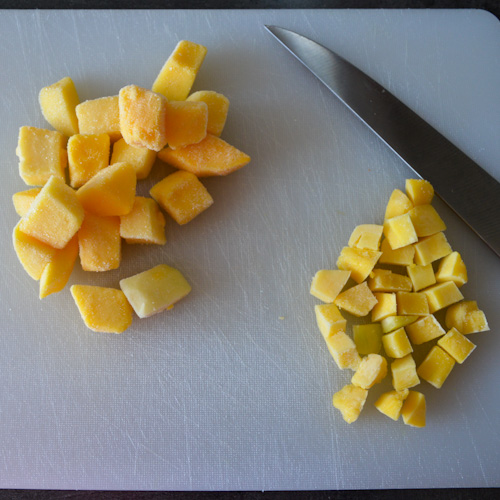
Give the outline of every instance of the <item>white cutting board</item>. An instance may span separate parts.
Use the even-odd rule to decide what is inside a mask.
[[[462,290],[467,299],[475,299],[488,316],[492,332],[474,335],[478,347],[466,364],[456,367],[440,391],[422,382],[428,405],[428,426],[420,431],[390,420],[373,408],[375,398],[390,382],[371,391],[365,409],[356,424],[347,425],[331,404],[331,396],[350,380],[350,372],[341,372],[334,364],[315,325],[310,280],[317,269],[332,267],[356,224],[380,223],[389,194],[413,173],[263,29],[264,23],[285,26],[320,41],[355,63],[426,118],[495,177],[500,179],[500,23],[482,11],[290,11],[78,11],[0,12],[0,165],[2,170],[0,392],[0,488],[153,489],[324,489],[500,486],[500,406],[498,396],[500,377],[500,260],[438,200],[435,204],[448,226],[447,237],[468,264],[470,281]],[[16,140],[21,125],[46,126],[37,104],[38,89],[69,74],[74,79],[82,100],[115,94],[127,83],[150,86],[167,56],[180,38],[205,44],[209,51],[194,89],[214,89],[228,96],[232,105],[223,138],[253,156],[251,164],[229,177],[204,181],[216,204],[185,227],[167,223],[167,246],[154,248],[125,246],[120,270],[93,275],[76,269],[70,282],[118,286],[118,280],[162,262],[178,267],[191,282],[194,291],[171,311],[143,321],[137,319],[124,335],[93,334],[84,327],[68,290],[39,301],[37,284],[22,271],[11,246],[11,231],[17,220],[9,197],[24,186],[17,173]],[[159,164],[139,189],[142,193],[171,170]]]

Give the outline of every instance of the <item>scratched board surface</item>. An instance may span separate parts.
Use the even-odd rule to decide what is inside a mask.
[[[482,11],[293,11],[63,11],[0,11],[2,220],[0,375],[0,488],[225,489],[305,489],[499,486],[500,410],[497,394],[500,377],[500,260],[437,198],[435,205],[448,225],[447,237],[468,265],[470,281],[462,290],[467,299],[475,299],[488,316],[492,331],[473,336],[478,347],[466,364],[456,366],[440,391],[422,382],[428,405],[428,427],[420,431],[387,419],[373,407],[376,397],[389,383],[372,390],[358,422],[348,426],[331,404],[331,396],[351,378],[336,368],[316,327],[313,308],[317,301],[308,293],[311,278],[317,269],[333,267],[355,224],[381,222],[386,202],[393,188],[401,188],[412,172],[264,30],[264,23],[292,28],[339,52],[392,91],[499,180],[500,176],[500,23]],[[23,272],[11,246],[11,232],[18,219],[11,205],[11,194],[25,188],[17,172],[16,147],[18,128],[23,125],[46,126],[36,101],[40,88],[68,75],[74,80],[82,100],[112,95],[129,83],[149,87],[170,52],[181,38],[205,44],[209,51],[193,90],[212,89],[227,95],[232,104],[223,138],[252,156],[251,164],[229,177],[203,180],[216,203],[185,227],[167,222],[165,247],[124,246],[122,267],[112,272],[89,274],[76,267],[70,282],[117,287],[119,280],[162,262],[181,269],[194,291],[171,311],[142,321],[137,318],[123,335],[94,334],[84,327],[68,289],[39,301],[38,284]],[[137,187],[141,195],[172,170],[158,162],[150,177]]]

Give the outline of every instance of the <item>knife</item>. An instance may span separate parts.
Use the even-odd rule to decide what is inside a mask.
[[[441,199],[453,209],[474,232],[500,257],[500,183],[414,112],[388,91],[353,65],[329,49],[297,33],[280,27],[265,25],[266,29],[305,66],[404,161],[416,174],[430,182]]]

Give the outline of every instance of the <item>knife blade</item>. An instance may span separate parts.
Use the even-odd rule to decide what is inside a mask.
[[[334,52],[318,43],[295,32],[277,26],[265,25],[266,29],[403,160],[416,174],[430,182],[441,199],[500,257],[500,183],[423,119],[383,87],[356,67]]]

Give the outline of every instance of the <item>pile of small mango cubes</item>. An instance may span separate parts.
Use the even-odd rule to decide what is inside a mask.
[[[62,290],[68,282],[78,256],[83,271],[102,272],[118,268],[121,262],[122,239],[128,244],[165,245],[165,211],[179,224],[186,224],[213,204],[213,199],[198,177],[226,175],[246,165],[251,158],[220,138],[228,114],[229,100],[223,95],[213,91],[190,92],[207,51],[203,45],[181,40],[168,58],[150,90],[132,84],[121,88],[118,95],[80,102],[74,83],[69,76],[40,90],[39,99],[42,114],[54,130],[25,126],[20,128],[17,149],[20,176],[30,189],[13,194],[14,207],[21,218],[13,232],[14,249],[23,267],[32,278],[40,281],[39,294],[41,299]],[[141,319],[170,308],[188,293],[192,289],[180,271],[163,263],[143,272],[120,281],[120,289],[75,284],[71,286],[71,293],[86,325],[96,332],[122,333],[132,324],[133,310]],[[137,196],[137,182],[148,176],[157,158],[178,169],[150,189],[150,197]]]
[[[435,191],[429,182],[419,179],[407,179],[404,192],[396,188],[392,193],[386,208],[383,225],[367,224],[356,226],[349,239],[348,245],[342,249],[337,261],[337,269],[318,270],[312,281],[310,293],[325,303],[315,306],[317,325],[325,340],[330,353],[340,369],[350,369],[355,371],[350,382],[333,395],[333,406],[339,410],[346,422],[351,423],[357,420],[367,399],[369,389],[384,379],[389,371],[387,358],[389,358],[393,390],[384,393],[375,401],[375,407],[383,414],[397,421],[401,415],[404,423],[416,427],[424,427],[426,422],[426,401],[423,393],[412,389],[423,380],[440,389],[456,363],[462,364],[476,347],[467,335],[489,330],[485,314],[478,307],[476,301],[465,300],[459,288],[468,281],[466,267],[459,253],[453,250],[444,234],[445,224],[431,203]],[[365,323],[352,325],[352,337],[346,333],[347,321],[341,310],[356,318],[368,318]],[[427,348],[425,359],[417,366],[413,355],[415,346]]]

